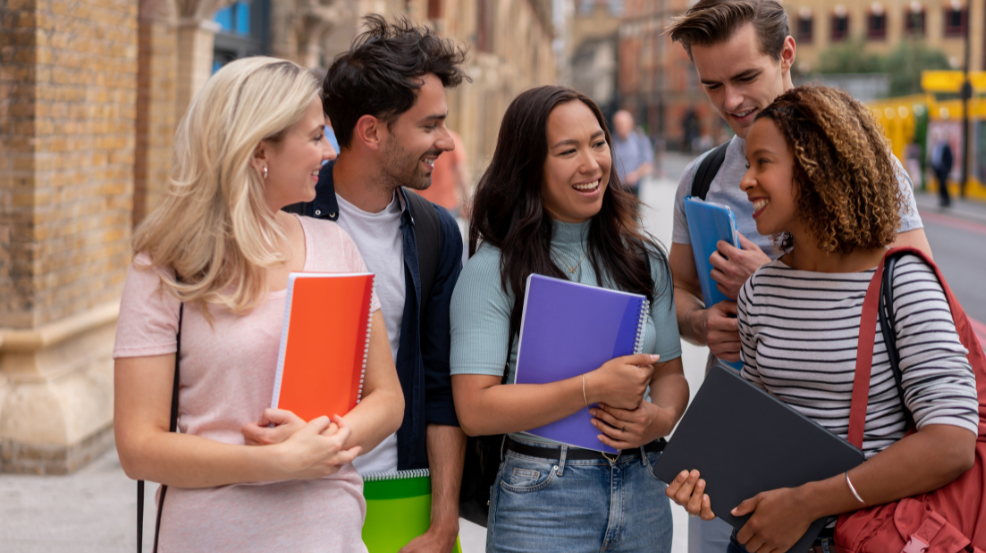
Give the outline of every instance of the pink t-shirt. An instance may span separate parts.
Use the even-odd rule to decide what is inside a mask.
[[[350,464],[334,475],[316,480],[240,484],[201,489],[169,488],[163,509],[159,551],[215,551],[262,552],[277,551],[366,552],[361,533],[365,512],[362,479]],[[186,304],[181,329],[179,423],[180,432],[240,446],[245,443],[240,429],[245,423],[258,421],[271,402],[287,290],[269,293],[266,301],[242,317],[221,306],[209,306],[213,321],[211,327],[198,307]],[[123,293],[113,358],[157,356],[176,352],[179,301],[160,290],[158,269],[140,270],[131,265]],[[305,236],[306,256],[304,272],[367,272],[353,240],[334,222],[299,217]],[[150,259],[144,254],[136,256],[135,264],[146,267]],[[381,309],[374,295],[371,310]]]

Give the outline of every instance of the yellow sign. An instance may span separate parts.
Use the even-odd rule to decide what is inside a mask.
[[[921,78],[922,89],[928,92],[960,92],[962,84],[964,81],[964,74],[960,71],[922,71],[922,80]],[[970,71],[969,76],[974,92],[986,92],[986,72],[982,71]]]

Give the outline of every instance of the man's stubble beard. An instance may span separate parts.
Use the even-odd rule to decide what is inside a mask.
[[[431,186],[431,176],[422,174],[418,166],[421,157],[414,157],[412,153],[406,149],[397,140],[391,139],[385,147],[385,161],[382,168],[383,175],[394,187],[403,186],[415,190],[425,190]]]

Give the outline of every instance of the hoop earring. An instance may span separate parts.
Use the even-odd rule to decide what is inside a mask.
[[[265,165],[265,167],[263,167],[263,178],[266,179],[268,175],[268,169]]]

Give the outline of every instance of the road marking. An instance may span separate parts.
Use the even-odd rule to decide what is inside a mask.
[[[964,230],[984,235],[986,235],[986,225],[957,219],[940,214],[923,210],[918,210],[923,221],[929,221],[960,230]]]

